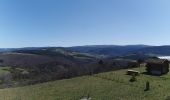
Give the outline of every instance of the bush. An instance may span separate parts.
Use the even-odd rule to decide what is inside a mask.
[[[133,74],[130,80],[128,81],[133,82],[137,81],[135,74],[134,76]]]
[[[170,100],[170,96],[166,96],[168,97],[164,100]]]
[[[98,64],[103,65],[104,64],[103,60],[100,60],[98,63]]]

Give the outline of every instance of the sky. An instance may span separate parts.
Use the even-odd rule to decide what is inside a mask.
[[[55,46],[68,46],[91,45],[122,45],[135,44],[158,45],[170,45],[170,0],[0,0],[0,48],[7,48],[30,47]]]

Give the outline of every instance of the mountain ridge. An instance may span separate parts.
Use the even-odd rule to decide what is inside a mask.
[[[105,57],[120,56],[134,53],[137,54],[141,54],[158,55],[166,56],[170,55],[170,45],[155,46],[145,45],[84,45],[86,46],[81,46],[65,47],[32,47],[16,48],[0,48],[0,52],[13,52],[20,51],[37,50],[47,49],[49,50],[62,49],[66,51],[73,52],[83,53],[92,55],[97,56]]]

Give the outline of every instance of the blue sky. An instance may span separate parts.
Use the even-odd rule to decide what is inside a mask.
[[[170,0],[0,0],[0,48],[21,47],[28,47],[51,46],[65,46],[88,45],[98,45],[109,44],[119,45],[136,44],[159,45],[170,45]]]

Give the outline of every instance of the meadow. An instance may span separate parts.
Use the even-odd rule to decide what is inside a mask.
[[[86,76],[78,77],[70,79],[66,79],[50,82],[39,84],[22,87],[12,88],[1,89],[0,92],[0,100],[79,100],[84,97],[89,96],[94,100],[169,100],[170,92],[170,72],[166,75],[160,76],[153,76],[142,73],[146,71],[144,67],[139,67],[141,68],[135,68],[133,69],[141,72],[140,76],[136,77],[137,81],[135,82],[129,82],[131,76],[126,75],[126,73],[127,69],[116,71],[102,73],[89,76]],[[145,89],[145,85],[148,80],[150,83],[150,90],[148,91],[144,91]]]

